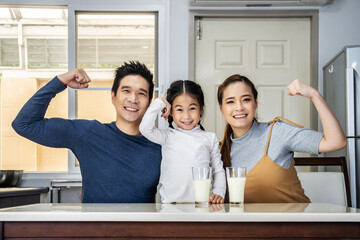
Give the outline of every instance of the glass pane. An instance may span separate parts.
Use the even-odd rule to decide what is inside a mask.
[[[0,56],[0,66],[3,67],[19,67],[20,65],[19,52],[18,39],[16,38],[2,38],[4,39],[0,39],[0,51],[1,49]]]
[[[8,17],[2,16],[0,18],[6,18],[7,25],[5,26],[0,24],[1,63],[7,63],[7,66],[18,67],[11,69],[0,68],[0,113],[1,127],[0,137],[1,151],[0,155],[1,169],[22,169],[26,171],[68,171],[68,149],[58,149],[45,147],[34,143],[18,135],[11,127],[11,123],[22,107],[29,98],[56,75],[64,72],[67,68],[67,17],[67,10],[63,9],[46,9],[26,8],[26,13],[22,14],[22,10],[18,8],[0,8],[0,12],[10,12],[13,14]],[[57,95],[51,102],[45,116],[46,118],[55,117],[68,118],[68,91],[66,90]],[[52,12],[52,17],[39,16],[39,11]],[[22,31],[19,33],[18,28],[18,22],[22,22]],[[26,65],[21,66],[19,59],[25,59]],[[23,43],[19,43],[17,39],[22,39]],[[26,22],[21,20],[27,16]],[[63,68],[58,71],[48,69],[56,69]],[[19,38],[18,34],[22,34]],[[30,72],[28,68],[32,68]]]
[[[83,68],[96,68],[96,40],[92,39],[79,39],[78,44],[78,51],[82,53],[78,57],[78,62],[80,63],[79,66]]]
[[[67,17],[67,11],[64,9],[47,9],[41,8],[37,9],[33,8],[20,8],[19,11],[23,19],[61,19]]]
[[[95,81],[92,87],[101,88],[101,90],[80,90],[76,91],[76,100],[78,108],[77,115],[77,119],[88,119],[92,120],[94,119],[104,123],[108,123],[114,121],[116,116],[116,113],[111,101],[111,95],[112,79],[107,81]]]
[[[37,39],[27,38],[27,54],[28,68],[33,69],[39,68],[60,69],[67,69],[67,39],[41,39],[35,38]]]
[[[8,8],[0,8],[0,18],[3,19],[7,19],[11,18],[11,16],[10,12]]]
[[[76,108],[77,114],[77,118],[96,119],[102,122],[110,122],[115,120],[115,110],[111,102],[111,95],[110,91],[112,86],[114,75],[114,70],[123,63],[132,60],[137,60],[148,66],[150,70],[154,73],[155,65],[155,14],[151,13],[145,14],[136,13],[132,14],[114,13],[77,13],[77,66],[84,68],[92,80],[89,86],[90,90],[85,90],[77,91],[77,104]]]
[[[77,57],[78,67],[94,69],[110,69],[112,70],[120,65],[125,61],[134,60],[138,60],[144,63],[153,71],[155,67],[155,14],[132,14],[100,13],[96,14],[84,13],[77,13],[77,20],[78,46],[78,52]],[[90,59],[88,58],[90,54]]]

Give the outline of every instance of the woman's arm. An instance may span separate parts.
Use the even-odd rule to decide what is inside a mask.
[[[212,193],[213,191],[213,193],[210,198],[210,202],[213,203],[224,203],[224,199],[226,190],[226,183],[225,172],[223,167],[223,163],[221,159],[220,149],[219,146],[219,142],[214,132],[213,134],[213,140],[211,154],[210,165],[213,171],[213,175],[214,179]]]
[[[315,106],[318,112],[324,131],[324,136],[319,145],[319,153],[335,151],[345,147],[347,143],[342,129],[338,121],[333,113],[319,92],[315,89],[298,80],[294,80],[288,87],[288,95],[298,95],[306,97],[311,99]]]

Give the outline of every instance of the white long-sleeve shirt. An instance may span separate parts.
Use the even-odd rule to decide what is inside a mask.
[[[150,106],[144,116],[140,125],[140,132],[151,141],[162,145],[162,156],[160,182],[160,189],[159,191],[162,203],[183,202],[195,202],[192,174],[192,167],[211,167],[213,174],[212,192],[224,197],[226,189],[226,185],[225,174],[221,157],[218,140],[215,133],[207,132],[201,130],[199,125],[190,130],[185,130],[180,128],[173,122],[174,129],[170,128],[164,129],[159,129],[155,127],[155,121],[158,114],[166,105],[162,100],[156,99]]]

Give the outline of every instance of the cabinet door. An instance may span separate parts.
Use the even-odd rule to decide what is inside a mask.
[[[0,208],[2,208],[18,206],[31,204],[40,203],[40,194],[33,194],[31,195],[26,195],[18,196],[6,197],[0,198]]]

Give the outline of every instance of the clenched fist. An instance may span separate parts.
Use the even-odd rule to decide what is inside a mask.
[[[81,89],[86,88],[88,87],[88,83],[92,81],[90,79],[89,77],[85,71],[81,68],[78,68],[76,69],[60,75],[58,75],[59,80],[65,85],[72,88],[77,89]]]
[[[313,97],[317,90],[308,85],[304,83],[299,80],[294,80],[288,87],[288,95],[292,95],[290,96],[297,95],[304,96],[308,98],[309,98]]]

